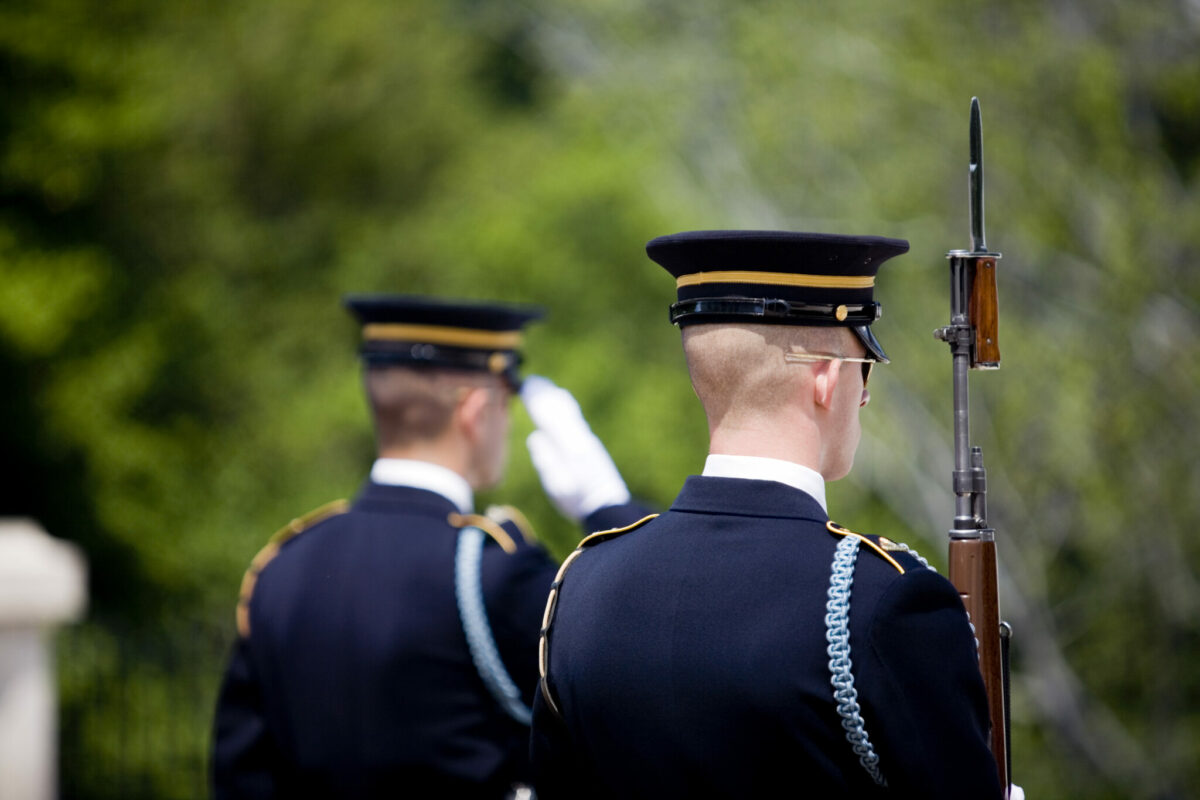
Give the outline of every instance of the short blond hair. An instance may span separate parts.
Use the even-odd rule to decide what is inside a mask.
[[[809,371],[788,368],[783,358],[784,352],[844,353],[851,335],[847,328],[741,323],[689,325],[682,330],[683,347],[693,388],[705,409],[711,428],[733,413],[740,419],[774,414],[792,399],[801,382],[808,378]]]
[[[365,389],[374,420],[378,442],[381,446],[401,447],[438,438],[448,430],[456,406],[467,390],[499,383],[491,374],[433,368],[429,369],[397,365],[367,368],[364,377]]]

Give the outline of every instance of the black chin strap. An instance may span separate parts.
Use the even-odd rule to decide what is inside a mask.
[[[866,326],[879,319],[879,303],[851,304],[812,304],[780,299],[715,297],[684,300],[674,303],[670,308],[670,322],[678,324],[737,321],[837,326]]]
[[[881,306],[874,302],[859,304],[812,304],[769,298],[712,297],[677,301],[670,308],[670,321],[677,325],[738,322],[819,326],[838,326],[850,328],[871,355],[882,363],[890,363],[888,358],[869,326],[881,316]]]
[[[361,349],[360,354],[368,367],[381,367],[402,365],[487,372],[500,376],[515,392],[519,392],[522,382],[519,373],[522,356],[517,351],[501,350],[491,351],[452,347],[416,342],[370,342]]]

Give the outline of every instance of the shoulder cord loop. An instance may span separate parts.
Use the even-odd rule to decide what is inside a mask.
[[[856,536],[847,536],[838,543],[834,557],[825,616],[827,648],[833,695],[846,737],[858,757],[861,764],[877,785],[886,787],[887,783],[878,766],[879,759],[868,738],[858,702],[851,666],[848,621],[850,597],[860,539]]]
[[[455,562],[455,595],[460,617],[472,659],[481,678],[491,694],[508,715],[523,726],[530,726],[532,718],[531,709],[522,703],[520,692],[504,667],[493,636],[484,603],[481,574],[481,564],[486,534],[477,527],[467,526],[459,530]]]
[[[936,573],[937,571],[929,562],[914,549],[903,543],[892,542],[891,546],[893,549],[907,553],[914,558],[924,567]]]

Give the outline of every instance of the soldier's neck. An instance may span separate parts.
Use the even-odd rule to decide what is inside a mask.
[[[821,436],[815,425],[794,421],[787,424],[772,424],[763,420],[749,423],[724,422],[710,430],[710,454],[753,456],[778,459],[799,464],[815,471],[820,471]]]
[[[403,446],[379,446],[378,457],[412,460],[435,464],[450,470],[472,483],[473,473],[469,448],[446,438],[423,440]]]

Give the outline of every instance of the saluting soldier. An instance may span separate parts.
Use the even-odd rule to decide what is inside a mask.
[[[544,603],[557,566],[533,540],[522,516],[511,507],[475,514],[473,492],[498,483],[505,468],[510,398],[519,388],[520,345],[524,326],[542,315],[537,308],[400,296],[351,296],[345,301],[362,325],[365,384],[376,432],[378,453],[366,485],[353,503],[333,503],[286,526],[255,559],[244,580],[237,613],[239,635],[223,684],[215,720],[213,779],[217,798],[332,797],[425,797],[502,798],[528,779],[529,708],[537,682],[536,647]],[[554,468],[552,500],[591,529],[627,523],[645,513],[631,501],[620,475],[567,392],[540,378],[530,386],[526,402],[539,428],[533,439],[540,467]]]
[[[689,477],[669,511],[626,528],[592,535],[563,563],[548,605],[540,661],[543,677],[534,712],[533,759],[539,798],[810,797],[1000,798],[1001,791],[988,743],[988,713],[971,627],[956,590],[907,548],[878,536],[856,533],[829,520],[824,482],[844,477],[852,466],[872,366],[888,361],[870,326],[880,315],[872,290],[881,263],[908,250],[907,242],[890,238],[765,231],[698,231],[662,237],[648,243],[648,255],[675,277],[679,293],[670,318],[679,326],[692,384],[707,416],[711,445],[702,475]]]

